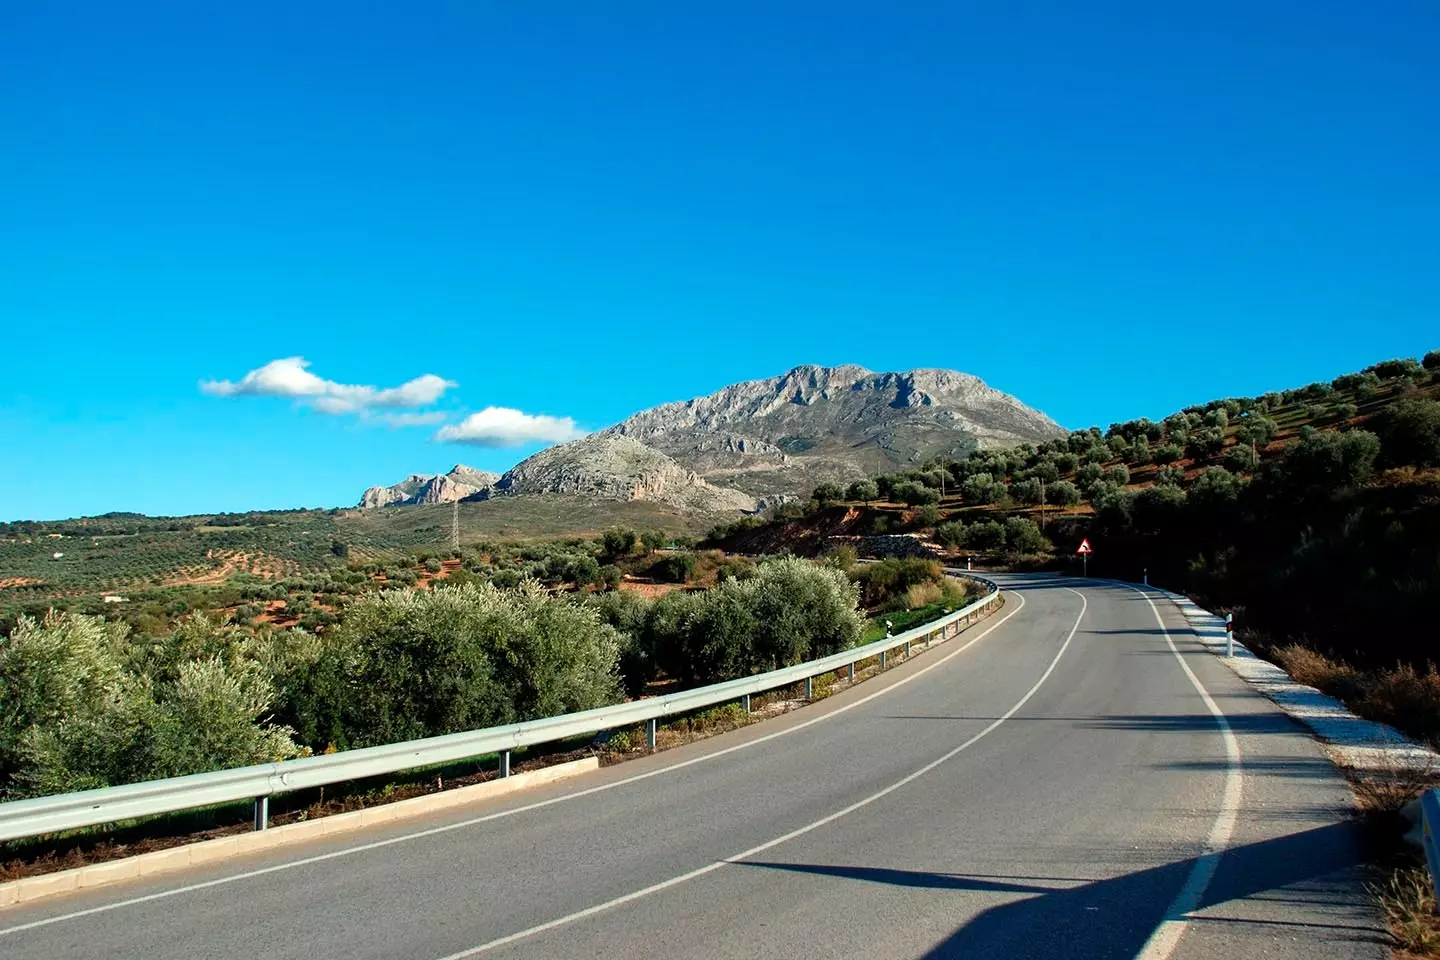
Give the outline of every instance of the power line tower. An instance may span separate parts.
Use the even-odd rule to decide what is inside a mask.
[[[452,548],[458,551],[460,547],[459,501],[452,501],[452,521],[451,542]]]

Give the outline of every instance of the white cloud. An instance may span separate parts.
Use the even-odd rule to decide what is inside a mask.
[[[310,364],[300,356],[274,360],[248,373],[238,383],[229,381],[201,381],[201,392],[223,397],[254,396],[290,397],[304,400],[315,409],[328,414],[355,414],[377,409],[402,409],[426,406],[434,403],[457,384],[433,374],[424,374],[397,387],[381,389],[372,386],[343,384],[321,378],[307,370]],[[407,422],[404,417],[396,417],[392,425],[421,425],[434,423],[444,418],[438,414],[415,415]]]
[[[461,423],[444,426],[434,435],[437,441],[463,443],[485,447],[513,447],[532,442],[561,443],[577,439],[585,435],[572,418],[529,414],[511,408],[489,407],[467,417]]]

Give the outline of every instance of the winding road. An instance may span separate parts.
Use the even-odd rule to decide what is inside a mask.
[[[7,960],[253,958],[506,958],[841,957],[868,958],[1378,958],[1387,956],[1380,920],[1361,889],[1350,791],[1313,740],[1196,643],[1179,611],[1160,595],[1110,583],[1018,575],[997,577],[1008,596],[1000,613],[882,675],[804,709],[721,736],[447,814],[282,849],[155,880],[122,884],[0,911],[0,955]]]

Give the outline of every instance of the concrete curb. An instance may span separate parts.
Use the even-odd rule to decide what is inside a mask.
[[[82,889],[89,889],[118,882],[159,875],[246,854],[353,831],[380,824],[439,811],[565,779],[598,769],[598,758],[589,757],[474,785],[359,810],[247,833],[238,834],[0,884],[0,909]]]
[[[1278,705],[1284,712],[1304,725],[1325,745],[1337,765],[1362,772],[1387,773],[1409,770],[1440,769],[1440,755],[1407,737],[1390,726],[1358,717],[1339,701],[1310,686],[1298,683],[1278,666],[1260,658],[1238,641],[1234,645],[1234,657],[1226,657],[1225,619],[1203,609],[1185,596],[1160,590],[1184,615],[1194,635],[1207,650],[1221,658],[1236,674]]]

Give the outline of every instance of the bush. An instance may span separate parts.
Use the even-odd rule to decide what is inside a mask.
[[[1042,484],[1038,479],[1029,478],[1027,479],[1019,480],[1009,486],[1009,492],[1016,503],[1031,505],[1040,503],[1042,492]]]
[[[1422,373],[1423,368],[1421,363],[1412,358],[1400,358],[1381,362],[1366,368],[1366,372],[1374,373],[1381,381],[1408,377],[1416,377]]]
[[[1012,517],[1004,522],[1004,538],[1007,551],[1013,554],[1033,554],[1043,552],[1047,543],[1036,523],[1028,518]]]
[[[1081,500],[1080,491],[1075,485],[1067,481],[1059,481],[1048,487],[1046,493],[1048,502],[1058,506],[1067,507],[1079,504]]]
[[[938,524],[935,529],[935,540],[942,545],[953,549],[962,545],[964,541],[965,525],[960,521],[956,520]]]
[[[965,546],[980,551],[998,551],[1004,549],[1006,540],[1006,533],[1005,528],[1000,522],[993,520],[987,520],[982,522],[970,524],[966,529],[965,538]]]
[[[853,646],[861,634],[863,620],[856,608],[858,588],[834,567],[794,558],[763,561],[749,580],[728,580],[709,591],[665,596],[650,609],[640,643],[647,656],[667,674],[687,682],[706,683],[771,670]]]
[[[939,582],[944,578],[941,566],[937,561],[919,558],[888,558],[877,563],[860,566],[850,574],[860,587],[860,595],[867,608],[882,608],[895,604],[912,585],[927,582]]]
[[[1440,402],[1418,398],[1398,401],[1376,415],[1370,422],[1380,440],[1383,463],[1388,466],[1410,465],[1419,466],[1440,466]]]
[[[1421,362],[1424,369],[1433,373],[1440,372],[1440,350],[1433,350],[1426,353]]]
[[[617,590],[623,579],[623,574],[620,568],[613,564],[606,564],[598,569],[599,583],[605,590],[612,591]]]
[[[1163,466],[1156,470],[1154,476],[1154,483],[1158,486],[1168,486],[1177,487],[1184,483],[1185,474],[1182,469],[1171,466]]]
[[[940,498],[937,490],[915,481],[904,481],[893,486],[892,499],[911,506],[916,506],[938,503]]]
[[[617,667],[622,638],[591,608],[549,595],[533,581],[513,590],[501,590],[487,584],[434,591],[387,591],[362,597],[349,606],[344,623],[325,635],[312,662],[289,672],[285,702],[288,716],[309,742],[356,746],[396,742],[612,704],[620,696]]]
[[[1258,465],[1259,459],[1255,451],[1247,444],[1238,444],[1227,450],[1222,462],[1225,468],[1236,473],[1243,473],[1253,472]]]
[[[1182,447],[1174,443],[1166,443],[1156,447],[1153,451],[1151,460],[1157,464],[1164,465],[1173,463],[1180,459],[1183,453]]]
[[[811,498],[822,504],[843,500],[845,493],[839,484],[832,482],[825,482],[815,487]]]
[[[934,527],[939,523],[940,515],[939,508],[931,503],[918,508],[914,514],[914,524],[917,529],[929,529]]]
[[[651,566],[650,573],[655,579],[665,582],[685,584],[689,582],[693,577],[698,560],[694,554],[686,553],[680,553],[664,557]]]
[[[944,599],[945,593],[940,584],[932,581],[928,581],[924,583],[913,585],[907,589],[904,596],[905,609],[913,610],[940,603]]]
[[[878,499],[880,494],[877,484],[873,480],[861,479],[851,483],[847,489],[846,494],[847,499],[854,501],[869,502]]]
[[[1106,471],[1105,476],[1106,480],[1118,487],[1123,487],[1129,484],[1130,480],[1130,470],[1123,464],[1117,464]]]
[[[1271,465],[1270,476],[1281,487],[1327,494],[1362,483],[1370,477],[1380,450],[1380,443],[1375,434],[1361,430],[1352,430],[1344,433],[1326,432],[1302,433],[1301,439],[1288,447],[1280,461]]]
[[[269,671],[280,662],[280,652],[240,631],[196,619],[186,622],[177,635],[150,642],[132,640],[126,627],[94,617],[51,612],[42,622],[22,616],[9,637],[0,643],[0,690],[4,690],[4,710],[0,710],[0,781],[7,796],[36,796],[283,759],[299,754],[289,729],[265,721],[274,695]]]
[[[601,545],[604,555],[611,558],[621,558],[631,555],[635,550],[638,540],[638,534],[632,529],[617,527],[605,530],[601,537]]]

